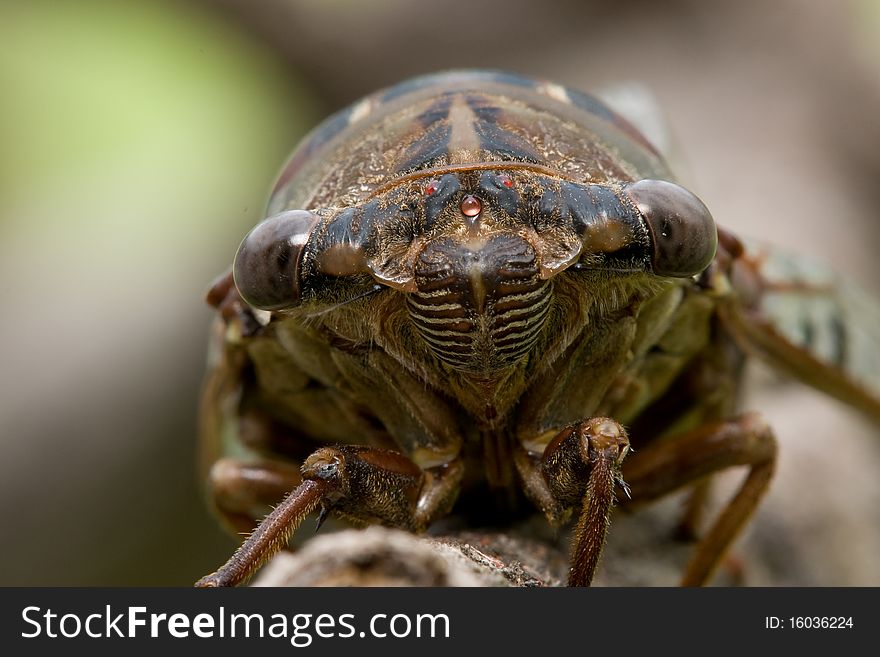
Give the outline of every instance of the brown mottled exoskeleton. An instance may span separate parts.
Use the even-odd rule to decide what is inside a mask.
[[[732,466],[746,466],[748,475],[696,546],[682,581],[689,586],[705,582],[768,488],[776,458],[776,440],[755,414],[735,415],[736,392],[746,352],[756,354],[879,418],[877,362],[853,359],[855,335],[844,313],[852,295],[819,270],[803,271],[777,254],[748,251],[734,236],[718,229],[700,199],[676,183],[661,155],[633,127],[594,98],[553,84],[496,72],[452,72],[412,80],[368,97],[327,120],[304,141],[286,167],[271,198],[268,217],[249,233],[238,250],[232,271],[212,286],[208,301],[219,310],[201,410],[205,465],[215,508],[232,531],[250,531],[270,505],[277,504],[225,566],[197,582],[204,587],[240,584],[285,543],[305,515],[313,511],[420,532],[452,510],[460,491],[489,491],[477,498],[485,505],[516,505],[522,493],[556,525],[575,517],[570,585],[589,585],[600,557],[618,489],[635,502],[649,501]]]

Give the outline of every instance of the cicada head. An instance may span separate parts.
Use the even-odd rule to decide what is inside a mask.
[[[717,239],[714,221],[701,200],[677,184],[659,180],[612,184],[579,184],[526,167],[495,168],[487,166],[410,177],[380,190],[366,201],[353,207],[286,211],[262,221],[242,242],[235,260],[234,275],[240,294],[251,306],[274,311],[290,310],[306,303],[336,303],[343,297],[377,284],[403,293],[414,330],[441,362],[464,372],[491,372],[511,366],[527,355],[542,332],[551,307],[554,276],[570,269],[604,269],[610,277],[642,272],[664,277],[691,277],[701,272],[713,260]]]

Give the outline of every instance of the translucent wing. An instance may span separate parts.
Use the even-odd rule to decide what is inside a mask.
[[[880,302],[820,263],[794,256],[776,248],[754,243],[745,243],[745,251],[734,256],[729,271],[730,281],[735,291],[734,300],[723,309],[722,314],[732,332],[747,350],[758,354],[777,369],[787,372],[802,381],[861,410],[880,423]]]

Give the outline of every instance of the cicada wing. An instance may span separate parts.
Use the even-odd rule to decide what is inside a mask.
[[[732,332],[746,349],[761,356],[774,368],[788,373],[807,384],[861,410],[880,423],[880,301],[872,298],[863,290],[820,263],[792,255],[777,248],[752,242],[744,242],[745,252],[736,258],[731,269],[731,283],[735,288],[734,302],[726,306],[722,313]]]

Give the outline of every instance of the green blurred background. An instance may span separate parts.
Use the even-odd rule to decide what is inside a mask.
[[[187,585],[225,560],[234,545],[206,513],[195,471],[195,412],[211,313],[202,300],[209,281],[228,266],[241,236],[260,218],[273,178],[299,138],[322,117],[363,94],[413,74],[460,66],[505,68],[588,89],[636,81],[650,89],[668,115],[691,184],[723,224],[829,261],[876,294],[880,155],[880,11],[876,2],[758,2],[519,0],[424,2],[401,0],[130,1],[110,0],[0,0],[0,418],[0,518],[3,528],[0,585]],[[780,482],[743,550],[780,545],[772,527],[784,526],[811,537],[795,548],[806,573],[797,583],[880,584],[878,432],[833,403],[807,396],[768,403],[756,402],[794,443],[780,469]],[[846,434],[829,470],[826,442],[814,447],[798,438],[802,433]],[[751,582],[784,583],[759,567]],[[808,497],[811,515],[796,511]]]

